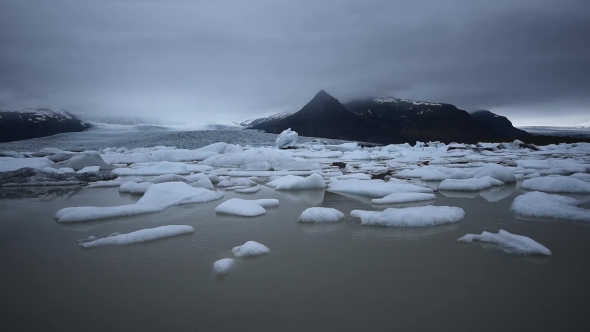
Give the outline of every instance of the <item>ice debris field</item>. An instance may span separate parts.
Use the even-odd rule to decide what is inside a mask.
[[[355,142],[339,142],[319,139],[300,141],[296,132],[288,130],[277,136],[262,134],[263,139],[253,139],[251,144],[236,144],[216,142],[192,148],[169,146],[133,147],[113,146],[80,151],[46,147],[32,151],[25,148],[39,146],[40,140],[0,146],[0,190],[26,186],[79,186],[86,190],[100,190],[105,187],[118,187],[120,193],[140,196],[134,204],[110,206],[71,206],[56,211],[54,218],[59,223],[78,223],[160,212],[173,206],[219,201],[215,209],[216,214],[252,218],[263,215],[280,204],[278,199],[265,197],[263,192],[308,192],[311,198],[317,192],[328,192],[364,200],[372,207],[367,210],[353,210],[348,216],[334,208],[315,206],[302,210],[299,219],[291,221],[310,225],[342,222],[355,223],[361,227],[379,227],[424,228],[461,222],[467,213],[460,207],[437,205],[437,196],[472,197],[480,195],[492,203],[508,196],[501,191],[503,187],[514,184],[523,191],[512,203],[510,212],[521,218],[536,218],[578,222],[590,222],[590,210],[580,207],[590,196],[590,144],[586,143],[533,146],[516,141],[510,143],[444,144],[439,142],[363,147]],[[92,237],[79,243],[84,248],[142,243],[200,231],[188,225],[164,225],[159,227],[99,238]],[[505,253],[551,255],[550,250],[529,238],[498,229],[499,233],[468,234],[460,238],[459,242],[480,242],[498,245]],[[230,250],[236,258],[269,253],[269,248],[251,241]],[[235,264],[234,259],[226,258],[214,262],[214,274],[221,275],[228,274]],[[230,190],[242,198],[223,199]],[[5,150],[15,146],[23,149]]]

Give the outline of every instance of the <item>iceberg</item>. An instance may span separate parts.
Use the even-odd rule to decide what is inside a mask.
[[[338,193],[349,194],[371,197],[372,198],[381,198],[390,194],[403,192],[430,193],[434,191],[430,188],[404,182],[391,180],[388,182],[381,180],[359,180],[351,179],[349,180],[334,180],[329,183],[327,191]]]
[[[344,220],[345,216],[343,213],[336,209],[332,208],[317,207],[307,208],[307,209],[303,211],[298,220],[298,222],[303,223],[329,223],[338,222]]]
[[[279,134],[276,140],[276,147],[280,149],[283,149],[296,146],[296,145],[298,138],[298,133],[288,128]]]
[[[140,230],[125,234],[121,234],[93,240],[90,236],[89,241],[79,243],[80,246],[84,248],[93,248],[102,246],[121,245],[126,245],[147,242],[180,235],[192,233],[194,232],[194,228],[186,225],[169,225],[153,228]]]
[[[289,175],[281,177],[267,183],[266,185],[274,188],[277,190],[303,190],[324,189],[326,186],[322,176],[316,173],[304,178],[300,176]]]
[[[457,242],[471,243],[475,241],[496,244],[505,252],[510,254],[525,255],[532,255],[534,254],[551,256],[551,251],[544,246],[528,237],[514,234],[508,232],[503,230],[499,230],[498,234],[496,234],[484,231],[480,235],[474,234],[468,234],[458,239]]]
[[[440,206],[422,206],[420,207],[394,208],[389,208],[382,211],[371,211],[355,210],[351,211],[351,216],[361,219],[361,225],[366,226],[384,226],[407,227],[419,227],[430,226],[454,223],[463,219],[465,215],[464,210],[458,207]]]
[[[261,215],[266,214],[266,209],[263,207],[274,207],[279,205],[279,201],[276,199],[269,199],[247,200],[242,199],[238,198],[232,198],[218,205],[215,209],[216,213],[224,214],[248,217],[260,216]]]
[[[92,206],[64,208],[56,212],[55,219],[60,223],[65,223],[89,221],[117,217],[127,216],[150,213],[162,211],[170,207],[175,205],[207,202],[223,198],[224,194],[219,191],[213,191],[202,188],[195,188],[183,182],[169,182],[152,185],[141,198],[135,204],[107,207],[92,207]]]
[[[582,203],[578,200],[570,197],[548,194],[535,191],[516,197],[511,206],[511,211],[519,216],[528,217],[547,218],[590,222],[590,210],[577,207]]]
[[[372,199],[372,203],[379,204],[390,204],[409,203],[426,201],[435,200],[437,195],[430,193],[411,193],[401,192],[399,193],[393,193],[381,198],[376,199]]]
[[[213,270],[216,275],[226,275],[230,273],[230,271],[234,264],[234,260],[231,258],[225,258],[214,262],[213,266]]]
[[[249,241],[242,245],[234,247],[231,251],[235,257],[240,257],[257,256],[267,254],[271,251],[267,246],[254,241]]]
[[[501,186],[505,184],[503,182],[489,176],[485,176],[480,178],[460,179],[447,179],[441,182],[438,187],[438,190],[457,191],[478,191],[496,186]]]
[[[525,180],[521,185],[522,189],[534,191],[540,191],[556,193],[590,194],[590,183],[584,181],[573,177],[561,176],[548,176],[546,177],[538,177]]]

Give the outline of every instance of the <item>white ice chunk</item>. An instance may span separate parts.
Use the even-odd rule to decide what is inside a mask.
[[[98,166],[101,168],[106,168],[110,169],[111,167],[106,163],[98,152],[86,151],[87,152],[80,153],[75,155],[71,158],[64,162],[60,164],[66,167],[72,168],[77,171],[89,166]]]
[[[321,175],[314,173],[309,176],[304,178],[300,176],[289,175],[275,179],[265,185],[275,188],[277,190],[304,190],[323,189],[326,187]]]
[[[569,197],[558,195],[553,195],[535,191],[516,197],[511,206],[511,209],[515,214],[526,217],[533,217],[559,219],[590,222],[590,210],[577,207],[582,203],[579,200]]]
[[[551,255],[551,251],[544,246],[528,237],[514,234],[508,232],[503,230],[499,230],[498,234],[496,234],[484,231],[481,235],[473,234],[468,234],[456,240],[459,242],[471,243],[474,241],[496,244],[505,252],[510,254],[525,255],[530,255],[534,254],[543,255]]]
[[[189,183],[191,186],[195,187],[206,188],[204,189],[214,190],[214,187],[212,182],[210,179],[210,177],[204,174],[200,173],[196,174],[195,174],[187,176],[185,178]]]
[[[230,273],[230,271],[234,264],[234,260],[231,258],[225,258],[214,262],[213,266],[213,270],[216,275],[226,275]]]
[[[438,190],[457,191],[478,191],[496,186],[500,186],[504,185],[504,183],[496,179],[489,176],[485,176],[480,178],[460,179],[447,179],[441,182],[439,186],[438,185]]]
[[[124,193],[128,193],[136,195],[141,195],[145,193],[150,187],[154,185],[153,183],[147,182],[143,182],[139,183],[132,181],[127,181],[122,184],[119,188],[119,192]]]
[[[419,186],[413,184],[394,181],[386,182],[382,180],[356,180],[352,179],[350,180],[334,180],[329,185],[327,191],[339,193],[359,195],[375,198],[381,198],[392,193],[407,192],[430,193],[434,192],[431,188]]]
[[[363,173],[352,173],[354,174],[350,174],[338,176],[337,175],[336,179],[341,180],[357,179],[358,180],[370,180],[372,179],[370,175]]]
[[[219,191],[213,191],[202,188],[195,188],[185,183],[179,182],[166,182],[168,183],[155,184],[151,186],[137,203],[128,205],[108,207],[91,207],[93,206],[63,208],[56,213],[55,218],[59,223],[78,222],[142,214],[162,211],[171,206],[183,204],[198,203],[211,201],[220,199],[225,195]]]
[[[246,200],[238,198],[232,198],[222,203],[214,209],[217,213],[224,214],[248,217],[260,216],[261,215],[266,214],[266,210],[264,207],[278,206],[279,202],[277,199],[268,199],[250,200]]]
[[[572,178],[575,178],[583,181],[590,182],[590,174],[588,173],[576,173],[571,175]]]
[[[257,184],[251,180],[247,178],[232,178],[230,179],[221,181],[218,183],[218,187],[226,187],[245,186],[254,186]]]
[[[324,148],[329,150],[344,151],[353,151],[358,149],[359,147],[357,143],[355,142],[353,143],[345,143],[337,145],[325,145]]]
[[[457,207],[441,206],[424,206],[420,207],[394,208],[385,209],[384,211],[371,211],[355,210],[351,211],[351,216],[356,217],[361,219],[361,225],[368,226],[385,226],[408,227],[420,227],[446,224],[458,222],[464,218],[465,214],[463,209]]]
[[[147,242],[161,239],[186,234],[193,233],[195,228],[185,225],[168,225],[154,228],[140,230],[125,234],[121,234],[98,239],[92,241],[82,242],[78,244],[85,248],[91,248],[103,246],[118,245],[126,245]]]
[[[558,193],[565,193],[590,194],[590,183],[572,177],[558,176],[550,176],[548,177],[539,177],[525,180],[521,185],[521,189]]]
[[[483,166],[472,171],[470,175],[476,178],[482,178],[488,176],[495,179],[503,182],[504,183],[512,183],[516,182],[516,178],[515,178],[513,170],[510,168],[506,167],[496,164],[487,164]]]
[[[344,220],[345,216],[343,213],[336,209],[332,208],[317,207],[307,208],[307,209],[303,211],[298,220],[298,222],[303,223],[325,223],[338,222]]]
[[[279,134],[276,140],[276,144],[277,148],[282,149],[284,149],[288,147],[293,147],[296,145],[298,137],[298,133],[288,128]]]
[[[28,167],[38,169],[43,169],[54,164],[54,163],[45,157],[35,158],[22,158],[4,157],[0,157],[0,172],[5,172],[14,171],[19,169]]]
[[[235,192],[240,193],[247,194],[251,193],[255,193],[261,190],[261,187],[259,186],[254,186],[256,187],[251,187],[239,189],[236,189]]]
[[[267,246],[254,241],[249,241],[242,245],[234,247],[231,251],[234,256],[238,257],[257,256],[267,254],[271,251]]]
[[[262,149],[250,150],[241,153],[236,153],[219,155],[213,156],[201,162],[201,164],[216,167],[232,167],[246,169],[273,170],[277,171],[280,170],[304,171],[302,170],[317,170],[321,168],[319,163],[306,160],[302,158],[296,158],[290,157],[282,151],[278,150]]]
[[[136,175],[149,176],[169,174],[190,174],[185,164],[172,162],[163,161],[163,162],[154,163],[153,165],[149,166],[134,168],[118,168],[113,170],[112,174],[120,176],[127,175]]]
[[[409,193],[403,192],[401,193],[393,193],[381,198],[376,199],[372,199],[372,203],[379,204],[387,204],[408,203],[426,201],[435,200],[437,196],[431,193]]]
[[[100,170],[100,166],[87,166],[77,171],[77,173],[91,173],[98,172]]]

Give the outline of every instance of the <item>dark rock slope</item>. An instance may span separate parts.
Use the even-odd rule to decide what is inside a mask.
[[[40,108],[38,109],[25,109],[13,111],[4,111],[0,110],[0,142],[8,142],[47,136],[68,132],[78,132],[88,129],[90,125],[82,121],[72,114],[62,110],[56,111]]]

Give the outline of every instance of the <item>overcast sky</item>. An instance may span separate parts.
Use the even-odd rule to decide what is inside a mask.
[[[320,90],[324,89],[343,102],[356,97],[388,95],[403,98],[452,103],[465,110],[489,109],[510,118],[516,125],[590,125],[590,0],[500,0],[488,1],[466,0],[312,0],[219,0],[215,1],[179,0],[0,0],[0,109],[28,107],[64,108],[72,112],[155,116],[201,122],[230,122],[285,111],[297,111]]]

